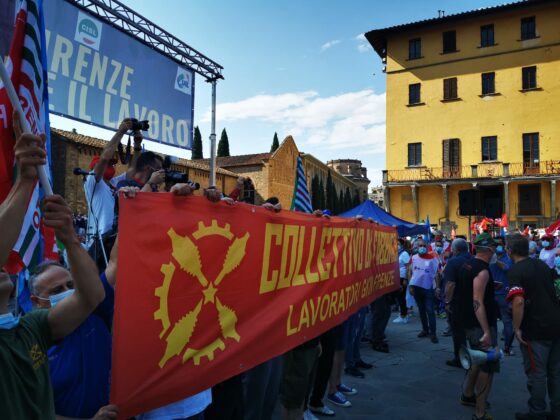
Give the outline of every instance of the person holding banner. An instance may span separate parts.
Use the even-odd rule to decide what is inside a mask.
[[[104,291],[97,278],[97,271],[93,262],[77,240],[72,224],[72,212],[61,196],[54,195],[44,198],[44,225],[54,229],[57,237],[66,247],[77,291],[52,309],[35,311],[18,318],[8,312],[7,305],[13,286],[8,276],[0,275],[0,371],[0,384],[2,407],[2,418],[6,420],[28,418],[55,419],[55,412],[46,351],[55,342],[62,339],[82,323],[104,298]],[[16,143],[15,153],[18,169],[18,177],[9,195],[0,207],[0,229],[4,235],[0,247],[0,265],[4,265],[19,234],[30,194],[38,178],[37,165],[46,164],[46,154],[44,150],[44,136],[40,137],[29,134],[21,134],[19,119],[15,118]],[[60,277],[61,284],[68,279]]]

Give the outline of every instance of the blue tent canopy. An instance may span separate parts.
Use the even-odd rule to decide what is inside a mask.
[[[396,217],[385,211],[375,204],[371,200],[367,200],[355,208],[354,208],[337,216],[349,218],[360,214],[365,218],[371,218],[377,223],[388,226],[396,226],[398,235],[400,237],[411,236],[428,233],[428,229],[426,224],[422,224],[420,225],[408,222]]]

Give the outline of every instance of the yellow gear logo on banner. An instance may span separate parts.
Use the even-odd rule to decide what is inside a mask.
[[[234,310],[222,304],[217,295],[218,287],[224,278],[240,265],[246,253],[246,246],[250,236],[248,232],[242,237],[235,237],[231,231],[229,223],[220,228],[216,220],[212,220],[211,226],[205,226],[203,222],[198,222],[198,229],[191,234],[195,241],[208,236],[219,236],[230,242],[220,273],[213,281],[209,281],[203,273],[199,249],[188,236],[179,236],[172,227],[168,232],[172,245],[172,255],[179,265],[181,270],[197,278],[203,289],[201,297],[197,305],[174,324],[166,339],[167,344],[165,353],[159,363],[159,367],[163,368],[168,360],[184,351],[182,359],[182,364],[193,358],[194,365],[199,365],[203,356],[213,361],[215,351],[226,349],[225,339],[230,338],[238,342],[240,337],[236,330],[237,316]],[[221,334],[212,341],[201,348],[197,349],[188,346],[192,335],[195,330],[202,307],[207,304],[214,305],[217,311]],[[176,268],[174,262],[162,265],[160,269],[164,276],[163,284],[155,290],[155,295],[159,297],[160,305],[158,310],[154,314],[154,319],[162,322],[162,330],[159,337],[163,338],[171,326],[168,308],[169,291]]]

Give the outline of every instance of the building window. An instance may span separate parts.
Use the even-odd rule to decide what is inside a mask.
[[[537,37],[536,32],[536,23],[534,15],[533,17],[529,17],[521,19],[521,40],[525,40],[532,39]]]
[[[523,136],[523,162],[524,174],[529,174],[538,173],[540,162],[539,139],[539,133],[524,133]]]
[[[456,46],[456,31],[445,31],[447,32],[443,32],[443,54],[448,53],[455,52],[457,51]]]
[[[443,176],[446,178],[452,177],[456,177],[460,176],[461,166],[460,154],[461,150],[460,143],[460,139],[447,139],[442,142],[443,149],[442,152]]]
[[[497,161],[497,136],[487,136],[482,138],[482,161]]]
[[[490,25],[485,25],[480,27],[481,35],[481,41],[480,46],[483,47],[487,47],[495,45],[494,34],[494,25],[492,24],[488,24]]]
[[[530,67],[526,67],[522,68],[522,89],[525,90],[533,89],[537,88],[537,84],[536,80],[537,74],[537,70],[536,66],[532,66]]]
[[[484,73],[481,75],[482,83],[482,95],[487,95],[496,93],[495,92],[495,74],[496,73],[493,72],[489,73]]]
[[[409,143],[408,146],[408,166],[421,166],[422,162],[422,144],[420,143]]]
[[[444,86],[444,92],[443,99],[445,100],[449,100],[458,99],[457,84],[457,78],[448,78],[450,79],[445,79],[443,80]]]
[[[415,38],[417,39],[413,39],[409,40],[409,58],[410,60],[414,59],[418,59],[421,58],[421,39],[419,38]]]
[[[538,215],[542,215],[541,202],[541,184],[525,184],[518,186],[518,212],[520,216]]]
[[[410,84],[409,87],[409,105],[422,103],[421,102],[421,86],[420,82],[415,84]]]

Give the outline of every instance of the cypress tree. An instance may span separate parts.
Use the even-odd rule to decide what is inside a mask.
[[[192,149],[192,154],[191,159],[203,159],[203,148],[201,134],[198,126],[196,126],[194,131],[194,135]]]
[[[345,212],[346,210],[344,206],[344,198],[342,188],[339,193],[338,200],[338,214]]]
[[[229,146],[229,142],[227,132],[225,128],[222,131],[220,140],[218,144],[217,155],[217,157],[226,157],[230,156]]]
[[[352,207],[352,199],[349,187],[346,187],[344,195],[344,207],[345,211],[350,210]]]
[[[359,205],[360,203],[360,199],[358,191],[356,190],[354,194],[353,206],[355,207]]]
[[[326,184],[326,207],[332,212],[334,212],[335,198],[336,191],[334,189],[334,185],[332,180],[332,176],[330,170],[328,172]]]
[[[279,142],[278,137],[276,131],[274,134],[273,141],[271,146],[270,153],[274,153],[278,148],[279,146]]]
[[[320,206],[320,192],[319,188],[320,188],[318,176],[317,177],[316,173],[312,179],[311,188],[311,196],[312,206],[314,210],[322,208]]]
[[[319,200],[318,205],[319,203],[319,209],[323,210],[326,207],[325,190],[324,184],[322,179],[320,179],[319,184]]]

